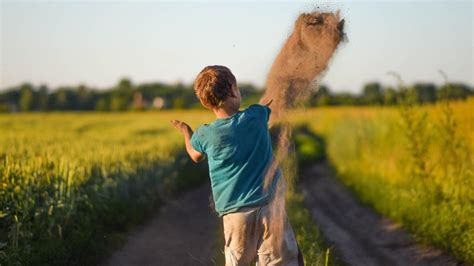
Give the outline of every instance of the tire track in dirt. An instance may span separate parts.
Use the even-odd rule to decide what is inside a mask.
[[[219,260],[215,258],[217,248],[219,219],[209,206],[210,187],[209,182],[195,189],[182,195],[178,198],[165,203],[159,210],[156,216],[151,221],[130,233],[124,246],[113,254],[104,265],[117,266],[129,266],[138,265],[142,266],[153,265],[175,265],[179,266],[190,265],[215,265]]]
[[[375,265],[438,265],[442,266],[457,265],[462,265],[452,257],[437,249],[420,245],[415,242],[408,232],[389,220],[376,213],[371,209],[362,205],[343,185],[338,182],[327,163],[319,163],[304,169],[300,186],[305,198],[306,204],[318,226],[328,241],[335,246],[335,252],[347,265],[362,265],[366,266]]]

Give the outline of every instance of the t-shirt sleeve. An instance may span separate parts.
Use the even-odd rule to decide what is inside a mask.
[[[253,112],[257,113],[257,115],[264,117],[267,122],[268,122],[270,117],[271,111],[271,110],[268,106],[264,105],[256,104],[252,104],[254,105],[249,106],[249,109]]]
[[[202,142],[201,142],[199,134],[198,135],[199,127],[193,134],[190,141],[192,147],[197,151],[201,153],[204,153],[204,148],[203,150]]]
[[[271,114],[271,110],[268,106],[264,105],[263,106],[265,113],[267,122],[268,122]]]

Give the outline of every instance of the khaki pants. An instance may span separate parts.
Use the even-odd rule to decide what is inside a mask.
[[[272,215],[272,203],[258,207],[248,207],[239,209],[237,212],[227,214],[223,216],[223,220],[225,241],[225,252],[226,266],[256,265],[260,266],[271,265],[276,265],[295,266],[302,265],[302,258],[294,234],[283,207],[280,217],[281,223],[280,230],[275,230],[275,215]]]

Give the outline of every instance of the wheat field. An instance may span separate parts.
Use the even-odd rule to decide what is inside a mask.
[[[169,120],[178,118],[190,123],[193,128],[214,119],[209,111],[180,111],[109,113],[39,113],[0,115],[0,261],[7,265],[19,262],[26,265],[44,264],[46,260],[50,265],[67,263],[70,259],[84,256],[78,251],[85,246],[97,253],[81,263],[93,262],[104,251],[103,246],[90,245],[91,235],[126,228],[144,217],[144,213],[158,203],[162,194],[172,193],[183,187],[193,186],[198,180],[186,177],[186,168],[190,161],[184,154],[182,138],[170,125]],[[473,180],[474,154],[474,97],[465,101],[406,108],[398,107],[335,107],[291,111],[293,124],[306,124],[325,140],[327,157],[344,183],[354,191],[361,200],[409,229],[420,241],[441,247],[463,260],[474,261],[474,188]],[[315,258],[326,250],[311,243],[321,238],[316,227],[309,225],[311,218],[302,208],[301,194],[294,194],[290,202],[290,215],[301,228],[295,228],[298,239],[306,249],[314,249]],[[310,149],[304,154],[322,152]],[[314,236],[305,236],[309,230]],[[55,260],[51,261],[51,254],[55,254]]]
[[[470,262],[474,262],[474,184],[474,98],[463,101],[405,108],[401,107],[357,107],[323,108],[316,110],[297,111],[293,115],[295,123],[308,123],[314,131],[324,138],[328,157],[343,182],[354,191],[362,201],[372,206],[378,211],[405,226],[422,242],[433,244],[449,251],[457,257]]]

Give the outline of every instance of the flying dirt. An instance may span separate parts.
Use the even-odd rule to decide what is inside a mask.
[[[287,40],[274,61],[267,77],[265,93],[260,102],[267,102],[273,99],[272,106],[272,113],[271,122],[276,122],[280,120],[281,116],[286,109],[292,107],[308,95],[312,84],[327,68],[329,62],[341,41],[345,39],[344,26],[345,21],[340,19],[339,13],[323,13],[316,12],[301,14],[296,21],[293,32]]]
[[[286,41],[274,61],[267,77],[266,90],[259,103],[267,103],[272,101],[271,106],[272,111],[270,119],[270,126],[278,125],[276,156],[274,161],[267,171],[264,181],[264,188],[268,189],[278,168],[285,167],[284,175],[296,174],[296,165],[291,165],[284,161],[294,156],[294,152],[291,147],[291,127],[286,123],[285,111],[302,103],[316,85],[316,81],[327,68],[330,60],[341,42],[345,39],[344,26],[345,21],[340,19],[339,11],[335,13],[323,12],[313,12],[300,14],[295,23],[293,32]],[[281,236],[284,228],[285,198],[284,194],[286,185],[285,178],[279,178],[272,206],[272,231],[279,233],[274,234]],[[275,239],[275,247],[281,246],[281,239]]]

